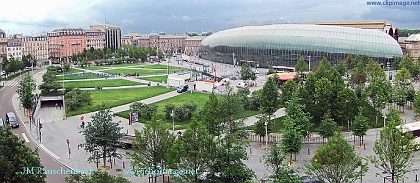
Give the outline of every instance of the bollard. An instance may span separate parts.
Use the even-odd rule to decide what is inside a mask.
[[[416,173],[415,177],[415,181],[418,182],[418,175]]]
[[[123,170],[125,167],[125,162],[123,162]]]
[[[99,167],[99,162],[97,158],[96,163],[97,170]]]
[[[114,165],[115,163],[115,157],[114,159]]]
[[[366,145],[364,143],[364,150],[366,150]]]
[[[252,154],[252,148],[249,149],[250,154]]]
[[[111,158],[110,160],[111,170],[113,166],[112,160],[111,162]]]
[[[308,155],[310,155],[310,149],[308,147]]]

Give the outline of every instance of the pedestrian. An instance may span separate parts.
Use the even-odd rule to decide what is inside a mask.
[[[56,110],[58,107],[58,103],[56,103],[55,106]]]
[[[60,102],[59,107],[61,111],[62,108],[62,104]]]
[[[85,126],[85,122],[83,121],[82,121],[81,127],[83,130]]]
[[[148,87],[152,86],[151,85],[151,82],[149,80]]]

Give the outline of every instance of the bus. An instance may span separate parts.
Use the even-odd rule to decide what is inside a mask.
[[[397,129],[399,129],[401,128],[403,133],[411,132],[413,136],[413,139],[416,145],[416,150],[419,150],[420,146],[420,121],[418,121],[416,122],[410,123],[397,126]]]
[[[272,66],[273,70],[276,72],[295,72],[295,68],[294,67],[278,66]]]

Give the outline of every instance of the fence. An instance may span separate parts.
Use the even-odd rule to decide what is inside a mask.
[[[302,143],[307,144],[318,144],[327,143],[328,139],[324,138],[323,138],[317,133],[309,133],[309,135],[308,136],[304,138]],[[260,136],[251,131],[248,131],[249,135],[248,136],[248,140],[250,140],[253,142],[265,142],[265,137]],[[282,133],[270,133],[268,138],[268,142],[270,143],[277,142],[281,142],[282,139],[281,134]],[[343,137],[349,142],[357,142],[359,139],[355,137],[352,133],[348,132],[344,132],[343,134],[342,132]]]

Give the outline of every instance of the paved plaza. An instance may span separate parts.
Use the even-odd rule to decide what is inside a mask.
[[[13,106],[24,123],[24,126],[31,135],[31,139],[38,142],[39,148],[47,153],[51,156],[70,168],[82,170],[96,169],[96,163],[88,163],[86,158],[90,155],[77,145],[84,143],[84,138],[80,132],[81,115],[74,116],[63,119],[64,114],[62,109],[53,107],[46,107],[41,109],[35,117],[43,123],[41,143],[39,139],[39,134],[33,123],[29,124],[29,119],[23,115],[23,109],[19,107],[19,103],[16,94],[13,100]],[[264,164],[263,156],[265,152],[264,148],[258,140],[258,138],[251,137],[252,143],[247,149],[250,158],[244,162],[256,172],[258,180],[264,179],[271,173]],[[322,143],[317,135],[314,134],[306,140],[301,152],[297,157],[297,163],[293,168],[300,168],[309,162],[314,154],[315,149],[321,147]],[[364,138],[366,146],[363,148],[355,147],[356,152],[363,156],[370,156],[374,155],[372,147],[381,129],[373,129],[368,131],[368,135]],[[199,60],[200,64],[206,64],[215,68],[218,76],[226,75],[239,72],[240,68],[225,64],[215,63],[203,60]],[[140,130],[145,126],[141,123],[134,123],[130,126],[127,119],[116,116],[112,120],[120,122],[120,126],[123,127],[122,132],[130,135],[134,135],[134,129]],[[124,174],[124,170],[133,169],[130,162],[125,156],[121,160],[116,159],[114,165],[114,159],[110,172],[113,174]],[[376,176],[376,173],[381,173],[371,164],[369,164],[369,170],[367,174],[363,179],[364,182],[383,182],[381,175]],[[143,100],[141,102],[148,104],[167,99],[181,94],[177,93],[174,89],[174,91],[164,94]],[[268,69],[259,69],[260,73],[257,80],[257,87],[251,87],[250,91],[261,89],[266,79],[265,74]],[[172,59],[169,63],[165,62],[161,64],[168,64],[171,66],[196,67],[203,67],[200,65],[193,64],[186,62],[178,62]],[[412,110],[406,109],[402,117],[407,123],[415,121]],[[134,182],[147,182],[147,177],[138,177],[127,174],[123,176]],[[115,113],[128,110],[130,103],[110,109]],[[408,174],[404,182],[413,182],[417,173],[420,177],[420,172],[418,172]],[[245,119],[246,127],[254,124],[258,119],[254,116]],[[41,84],[42,76],[46,70],[34,74],[37,85]],[[145,83],[150,82],[132,77],[118,77],[118,79],[124,79],[137,82]],[[350,132],[343,132],[349,143],[353,144],[353,138]],[[279,109],[275,114],[277,118],[285,115],[284,109]],[[420,156],[418,153],[414,165],[416,168],[420,168]],[[86,114],[83,114],[85,121],[90,121],[89,117],[96,112]],[[68,138],[70,142],[70,157],[67,147],[66,141]],[[108,88],[104,87],[103,89],[113,89],[122,87],[112,87]],[[124,155],[127,150],[119,149]],[[159,84],[155,82],[152,82],[152,87]],[[133,86],[134,87],[148,87],[144,85]],[[100,71],[88,71],[100,74]],[[420,85],[416,84],[418,90]],[[187,60],[191,58],[183,57]],[[300,175],[304,175],[302,170]],[[236,83],[241,81],[232,81]],[[131,88],[128,86],[122,88]],[[111,165],[108,161],[107,165]],[[188,95],[188,92],[183,94]],[[100,162],[99,166],[103,165]]]

